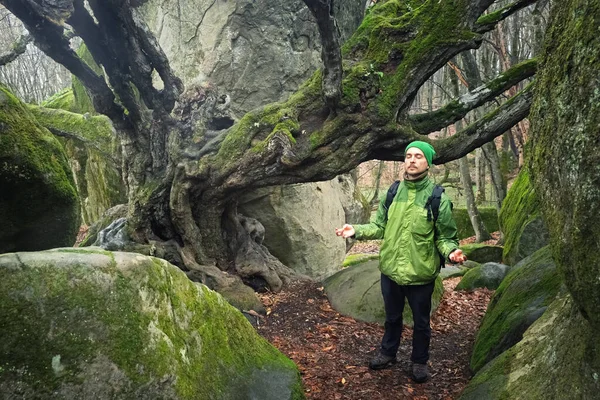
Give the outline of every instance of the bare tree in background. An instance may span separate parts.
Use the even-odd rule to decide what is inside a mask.
[[[38,104],[50,96],[71,85],[71,75],[69,71],[49,57],[32,43],[33,38],[28,33],[21,21],[0,5],[0,81],[6,85],[22,99],[26,102]]]

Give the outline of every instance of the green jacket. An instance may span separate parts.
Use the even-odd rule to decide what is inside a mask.
[[[427,211],[424,204],[432,193],[435,185],[427,176],[417,181],[401,181],[396,195],[390,207],[387,220],[384,207],[385,197],[381,201],[376,215],[371,223],[363,225],[354,225],[356,239],[384,239],[380,251],[379,267],[381,272],[400,285],[416,285],[429,283],[438,275],[441,267],[438,251],[448,260],[449,254],[458,247],[457,228],[452,216],[452,205],[450,199],[444,194],[442,195],[437,222],[427,221]]]

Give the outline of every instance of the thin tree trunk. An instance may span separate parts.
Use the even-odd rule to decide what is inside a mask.
[[[476,203],[481,204],[486,201],[486,160],[482,153],[482,149],[477,149],[476,152],[475,164],[476,172],[476,185],[477,189],[476,196]]]
[[[379,194],[381,178],[384,167],[384,161],[379,161],[377,172],[375,180],[375,188],[373,196],[370,201],[370,205],[374,205],[378,204],[379,200]]]

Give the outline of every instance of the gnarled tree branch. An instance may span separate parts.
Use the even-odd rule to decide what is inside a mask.
[[[335,113],[341,96],[342,68],[342,57],[340,47],[340,43],[339,30],[335,19],[333,15],[333,0],[303,0],[316,19],[321,38],[323,70],[322,87],[323,94],[326,103],[332,113]]]
[[[498,10],[488,14],[480,17],[477,21],[474,27],[474,31],[478,33],[484,33],[490,31],[500,22],[521,9],[526,7],[537,2],[539,0],[518,0]]]
[[[461,119],[470,111],[486,103],[516,84],[534,75],[537,69],[537,61],[534,58],[514,66],[486,84],[474,89],[470,92],[461,96],[443,107],[435,111],[426,113],[410,115],[409,120],[411,125],[415,131],[421,134],[425,134],[439,130]]]
[[[434,159],[434,163],[441,164],[460,158],[505,132],[517,123],[527,117],[532,103],[533,95],[533,84],[530,84],[511,99],[496,109],[479,120],[471,124],[451,137],[435,141],[435,145],[436,151],[439,151],[438,156]]]

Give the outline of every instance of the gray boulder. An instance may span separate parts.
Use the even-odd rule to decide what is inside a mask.
[[[248,110],[285,98],[295,91],[321,64],[320,39],[315,20],[303,2],[294,0],[249,0],[227,1],[201,0],[151,0],[140,9],[169,59],[174,72],[186,83],[208,81],[227,92],[231,110],[235,118],[241,118]],[[334,12],[344,40],[357,28],[364,14],[365,4],[364,0],[349,0],[335,3]]]
[[[521,340],[526,329],[543,314],[547,307],[554,299],[563,286],[561,277],[552,257],[550,247],[544,247],[515,266],[502,282],[494,294],[483,319],[474,345],[470,364],[472,371],[476,372],[492,359],[514,345]]]
[[[300,377],[296,365],[258,335],[242,314],[228,304],[220,295],[204,286],[190,281],[183,272],[163,260],[131,253],[111,252],[92,247],[88,250],[60,249],[44,252],[0,254],[0,279],[3,283],[0,292],[0,357],[3,361],[0,379],[0,392],[5,398],[68,399],[264,399],[295,399],[303,397]]]
[[[503,247],[495,245],[488,245],[480,243],[474,243],[470,244],[467,244],[460,247],[469,260],[474,261],[479,263],[494,262],[502,262]]]
[[[77,192],[64,150],[51,133],[40,125],[27,107],[0,84],[0,225],[0,253],[16,251],[31,251],[72,245],[75,241],[79,226],[79,208]]]
[[[486,288],[494,290],[498,288],[508,272],[510,268],[509,266],[502,264],[489,262],[480,266],[469,269],[455,289],[456,290],[472,290],[478,288]]]
[[[323,281],[324,288],[333,308],[343,314],[362,321],[383,324],[385,320],[385,313],[380,284],[381,274],[379,270],[377,259],[363,263],[353,265],[335,274]],[[432,300],[432,314],[438,308],[444,291],[442,277],[437,277]],[[403,324],[413,326],[412,313],[407,303],[403,315]]]
[[[298,272],[316,279],[322,279],[338,271],[345,258],[346,243],[334,234],[334,228],[342,226],[346,221],[346,210],[348,204],[358,203],[350,193],[354,192],[354,185],[337,178],[331,181],[296,185],[288,185],[275,188],[266,188],[255,191],[240,199],[239,212],[256,219],[265,227],[264,244],[274,256],[278,258],[282,263]]]

